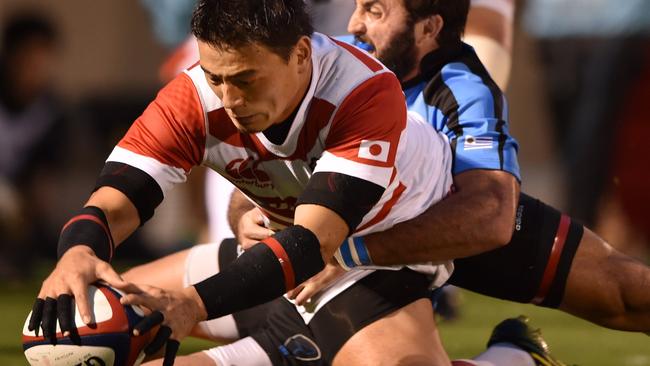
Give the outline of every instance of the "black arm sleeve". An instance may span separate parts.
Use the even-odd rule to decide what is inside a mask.
[[[95,191],[104,186],[108,186],[116,189],[125,194],[137,209],[140,220],[140,225],[142,225],[152,217],[155,209],[163,201],[163,194],[162,190],[158,184],[150,175],[139,169],[123,163],[113,162],[107,162],[101,172],[94,189]]]
[[[310,179],[307,186],[297,201],[297,205],[304,204],[314,204],[326,207],[337,213],[347,224],[350,232],[353,232],[360,223],[364,217],[380,199],[385,190],[384,188],[376,184],[356,177],[334,172],[316,172]]]
[[[287,291],[321,271],[325,266],[320,253],[320,244],[316,236],[309,230],[301,226],[296,225],[285,229],[266,239],[245,252],[231,264],[215,275],[194,285],[206,308],[209,320],[267,302],[281,296]]]

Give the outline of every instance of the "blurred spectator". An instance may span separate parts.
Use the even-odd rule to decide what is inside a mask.
[[[156,216],[140,230],[145,246],[157,257],[173,252],[198,242],[205,242],[209,240],[207,221],[206,202],[204,192],[204,185],[205,167],[196,167],[188,177],[187,184],[177,187],[156,210]],[[141,0],[141,3],[150,15],[155,37],[159,43],[169,49],[170,53],[159,69],[159,76],[161,83],[167,83],[184,70],[198,61],[198,47],[195,39],[190,36],[190,23],[191,15],[195,5],[195,0]]]
[[[611,186],[615,152],[616,134],[621,128],[623,107],[629,96],[632,84],[639,76],[648,59],[646,52],[650,31],[650,1],[642,0],[611,1],[607,0],[527,0],[524,16],[524,23],[529,33],[539,40],[540,58],[544,71],[551,114],[555,129],[555,138],[559,147],[567,178],[567,210],[572,216],[582,219],[588,226],[596,224],[598,210],[604,195]],[[637,158],[642,158],[648,154],[643,152]]]
[[[43,223],[45,219],[40,208],[47,201],[41,198],[48,193],[50,179],[60,159],[64,136],[62,112],[50,88],[55,71],[58,45],[57,32],[49,20],[35,13],[23,13],[7,20],[1,36],[0,61],[0,237],[2,241],[0,248],[0,278],[19,278],[28,270],[37,249],[54,248],[56,237]]]
[[[339,36],[348,34],[347,29],[348,22],[355,9],[355,1],[349,0],[306,0],[308,11],[312,18],[314,29],[318,32],[332,36]]]
[[[511,69],[513,29],[515,6],[514,0],[472,0],[464,35],[462,40],[474,48],[479,58],[489,72],[492,78],[502,90],[506,90]]]

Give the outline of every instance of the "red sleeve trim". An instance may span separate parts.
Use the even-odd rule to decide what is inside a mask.
[[[108,239],[109,245],[109,258],[112,258],[114,253],[114,243],[112,237],[108,228],[103,221],[99,218],[95,216],[88,214],[82,214],[74,217],[69,220],[63,227],[61,231],[62,233],[70,225],[75,222],[85,220],[91,221],[99,225],[104,231]]]
[[[336,44],[345,49],[366,65],[371,71],[376,73],[384,68],[383,65],[356,47],[344,42],[331,38]]]
[[[406,186],[400,182],[397,188],[393,192],[391,198],[386,202],[375,216],[365,224],[358,228],[355,232],[361,231],[369,227],[378,223],[388,216],[388,215],[406,189]]]

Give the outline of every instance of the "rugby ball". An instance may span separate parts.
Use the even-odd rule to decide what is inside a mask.
[[[39,328],[39,336],[33,331],[27,330],[31,312],[28,316],[23,328],[22,342],[25,356],[31,366],[111,366],[124,366],[139,365],[144,357],[143,349],[152,339],[156,329],[138,337],[132,336],[132,329],[145,315],[142,309],[136,306],[122,305],[119,299],[124,295],[120,291],[104,284],[92,284],[88,290],[88,297],[93,313],[93,323],[87,326],[83,323],[76,307],[75,318],[79,344],[75,344],[69,337],[63,337],[57,321],[56,345],[45,340]]]

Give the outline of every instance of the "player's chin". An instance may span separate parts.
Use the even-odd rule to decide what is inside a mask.
[[[245,124],[237,124],[238,123],[235,124],[239,132],[249,134],[261,132],[268,128],[269,126],[257,124],[243,125]]]

